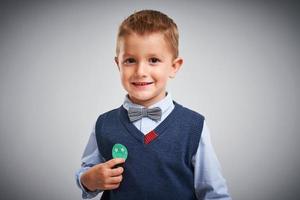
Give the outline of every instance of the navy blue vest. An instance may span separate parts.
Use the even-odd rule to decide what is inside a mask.
[[[145,135],[134,126],[129,120],[126,109],[122,106],[117,109],[110,111],[100,115],[96,123],[96,138],[100,153],[107,160],[112,159],[112,148],[115,143],[120,143],[126,146],[128,150],[128,157],[124,165],[123,179],[118,189],[103,192],[101,200],[144,200],[192,200],[196,199],[194,187],[194,171],[192,163],[192,157],[196,153],[202,131],[204,119],[203,116],[180,105],[174,102],[175,107],[168,117],[153,130],[157,137],[149,142],[145,143]]]

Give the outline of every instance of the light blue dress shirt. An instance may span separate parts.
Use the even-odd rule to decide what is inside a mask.
[[[208,128],[204,120],[204,123],[201,137],[197,151],[192,160],[194,167],[194,185],[197,198],[203,200],[217,199],[220,200],[232,200],[227,189],[226,182],[221,173],[221,168],[212,145]],[[98,149],[95,133],[95,125],[81,159],[82,165],[80,169],[76,173],[76,181],[78,186],[82,191],[82,198],[86,199],[95,197],[98,193],[102,192],[99,190],[93,192],[87,191],[82,185],[80,181],[81,175],[91,167],[94,165],[105,162]],[[146,117],[133,123],[142,132],[146,134],[152,130],[162,122],[171,112],[175,107],[169,92],[166,97],[149,108],[156,107],[160,107],[162,110],[162,117],[160,121],[156,122]],[[123,107],[128,110],[129,107],[143,107],[143,106],[132,103],[126,95]]]

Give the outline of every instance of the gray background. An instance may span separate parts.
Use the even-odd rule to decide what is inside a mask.
[[[80,159],[93,125],[98,115],[122,104],[125,93],[121,86],[118,71],[113,60],[115,53],[115,38],[118,26],[124,18],[136,10],[145,9],[157,9],[166,13],[176,21],[180,32],[180,53],[185,62],[177,77],[171,81],[168,88],[175,100],[205,115],[211,132],[212,139],[233,199],[246,200],[262,200],[297,199],[300,194],[299,130],[300,74],[299,4],[291,1],[150,1],[121,1],[1,1],[0,16],[0,134],[0,195],[0,199],[46,199],[81,199],[81,194],[75,183],[74,173],[80,166]]]

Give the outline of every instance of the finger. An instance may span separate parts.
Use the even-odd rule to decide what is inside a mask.
[[[123,178],[121,174],[120,176],[112,177],[108,179],[107,184],[119,184],[122,180]]]
[[[121,164],[125,162],[125,160],[121,158],[115,158],[113,159],[112,159],[106,162],[106,165],[110,168],[112,168],[116,165]]]
[[[115,168],[111,169],[110,174],[111,177],[113,177],[121,175],[124,171],[123,167],[117,167],[119,168]]]
[[[105,185],[104,190],[112,190],[117,188],[121,185],[119,184],[107,184],[109,185]]]

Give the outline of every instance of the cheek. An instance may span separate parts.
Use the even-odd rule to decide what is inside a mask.
[[[165,82],[167,81],[169,76],[169,72],[166,70],[162,70],[164,71],[160,71],[153,73],[153,77],[157,80],[155,81],[161,82]]]
[[[126,76],[121,70],[120,72],[120,78],[123,85],[126,83]]]
[[[125,70],[121,69],[120,72],[120,76],[122,80],[126,80],[128,77],[128,72]]]
[[[129,85],[129,81],[127,77],[126,79],[126,76],[122,76],[121,79],[123,85],[125,86]]]
[[[128,70],[126,71],[121,71],[120,75],[121,77],[120,76],[122,84],[122,85],[127,88],[131,85],[131,74]]]

